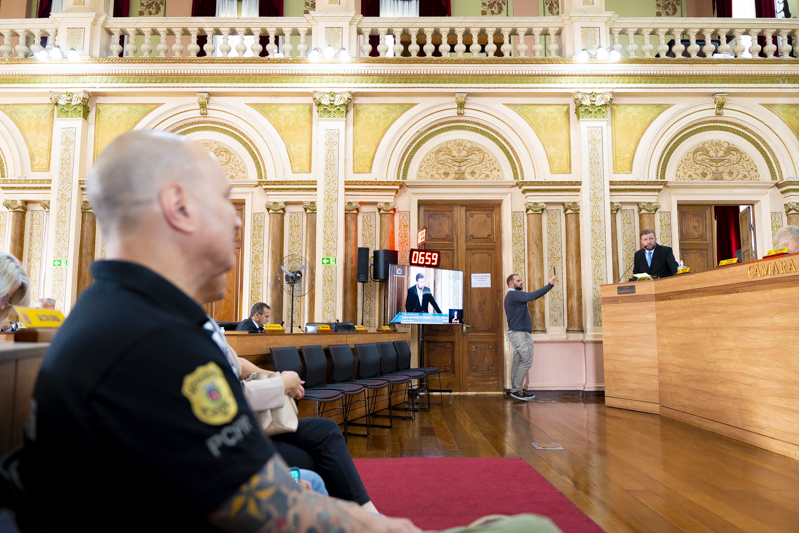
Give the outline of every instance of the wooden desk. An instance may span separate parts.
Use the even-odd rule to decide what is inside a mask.
[[[799,295],[799,253],[740,265],[734,265],[697,274],[677,276],[656,281],[603,286],[603,317],[606,396],[611,398],[609,406],[654,412],[782,454],[799,459],[799,406],[795,399],[799,383],[799,329],[795,310]],[[636,294],[618,295],[618,286],[635,285]],[[658,368],[653,373],[652,356],[641,355],[652,352]],[[658,397],[652,393],[656,381]],[[655,312],[653,329],[651,306]]]
[[[4,342],[0,346],[0,455],[23,443],[23,429],[28,419],[30,402],[38,372],[49,343],[26,343]]]

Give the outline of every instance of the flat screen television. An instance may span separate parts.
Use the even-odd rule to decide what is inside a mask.
[[[388,292],[388,313],[391,323],[406,324],[459,324],[464,322],[463,307],[463,288],[464,272],[460,271],[400,265],[390,265],[387,288]]]

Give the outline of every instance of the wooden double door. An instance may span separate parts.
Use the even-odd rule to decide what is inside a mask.
[[[442,388],[465,392],[494,392],[503,390],[504,361],[503,338],[503,314],[502,231],[500,203],[455,203],[431,202],[420,203],[418,225],[427,228],[426,249],[441,251],[441,269],[463,270],[463,325],[424,326],[425,352],[425,365],[439,368],[442,375]],[[472,286],[472,274],[484,274],[478,278],[484,281],[474,285],[485,285],[486,273],[490,276],[490,287]]]

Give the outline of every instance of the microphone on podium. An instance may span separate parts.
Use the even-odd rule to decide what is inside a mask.
[[[630,266],[619,279],[619,281],[620,283],[625,282],[626,275],[632,270],[634,266],[634,261]],[[627,280],[630,281],[634,281],[632,280]]]

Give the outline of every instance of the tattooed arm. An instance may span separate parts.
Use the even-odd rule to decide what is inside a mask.
[[[209,522],[226,532],[308,533],[322,531],[334,533],[423,533],[408,520],[389,518],[370,514],[356,505],[303,489],[295,482],[279,457],[273,455],[262,469],[241,486],[219,507],[208,518]]]

